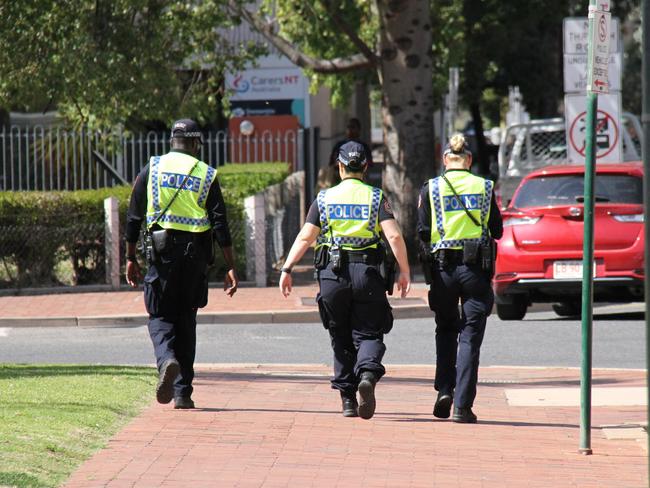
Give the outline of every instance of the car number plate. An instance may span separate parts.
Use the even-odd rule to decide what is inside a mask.
[[[555,261],[553,264],[553,279],[582,279],[583,275],[583,261]],[[593,276],[596,277],[596,263],[593,263]]]

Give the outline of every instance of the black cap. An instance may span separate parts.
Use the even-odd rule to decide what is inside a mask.
[[[361,170],[367,161],[366,151],[364,145],[355,141],[348,141],[339,148],[338,161],[340,162],[350,169],[358,171]]]
[[[171,137],[182,138],[198,138],[202,141],[202,133],[199,128],[197,123],[190,119],[181,119],[174,122],[171,132]]]

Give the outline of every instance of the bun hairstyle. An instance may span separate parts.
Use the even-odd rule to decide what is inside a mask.
[[[451,137],[449,142],[449,146],[452,152],[457,153],[461,153],[465,152],[467,145],[465,138],[462,134],[456,134]]]
[[[462,134],[458,133],[452,136],[443,154],[444,158],[450,163],[464,163],[472,153],[469,150],[467,142],[465,138]]]

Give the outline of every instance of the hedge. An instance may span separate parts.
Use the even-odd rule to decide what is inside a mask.
[[[90,190],[43,192],[0,192],[0,287],[17,287],[65,284],[56,271],[63,266],[71,269],[68,284],[105,283],[104,266],[104,199],[113,195],[119,202],[121,233],[123,237],[131,189],[128,185],[115,187]],[[237,261],[237,268],[242,274],[245,269],[245,247],[243,199],[285,179],[289,173],[288,163],[251,163],[247,164],[233,164],[219,167],[217,176],[225,199]],[[222,279],[225,269],[221,254],[217,252],[217,264],[212,270],[212,279]],[[122,237],[121,244],[122,263],[124,263],[124,241]]]

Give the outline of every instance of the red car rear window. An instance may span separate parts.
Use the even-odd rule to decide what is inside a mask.
[[[583,200],[584,188],[584,175],[558,175],[554,176],[545,176],[527,180],[518,191],[513,203],[514,208],[521,208],[566,205],[572,205]],[[611,174],[597,174],[595,181],[595,197],[597,203],[642,204],[642,179],[631,175]]]

